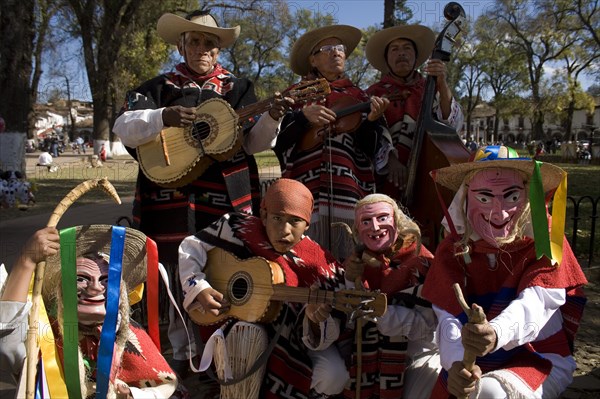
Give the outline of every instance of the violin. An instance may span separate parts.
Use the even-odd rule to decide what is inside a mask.
[[[333,136],[343,133],[354,133],[359,127],[363,120],[361,113],[370,110],[371,101],[362,102],[353,97],[348,95],[338,97],[329,108],[336,113],[336,119],[335,123],[309,129],[304,135],[298,144],[300,150],[305,151],[312,150],[318,147],[325,139],[328,135]],[[382,97],[394,101],[406,98],[406,93],[394,93]]]

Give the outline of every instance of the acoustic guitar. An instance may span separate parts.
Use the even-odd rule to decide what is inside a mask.
[[[163,187],[180,187],[191,182],[201,175],[214,161],[223,161],[232,157],[241,148],[243,137],[241,123],[270,109],[274,103],[274,97],[247,106],[235,111],[229,103],[221,99],[210,99],[200,104],[195,110],[196,118],[192,125],[184,128],[174,127],[163,129],[155,139],[136,148],[140,168],[147,178]],[[303,82],[282,94],[293,99],[296,104],[318,99],[330,93],[330,88],[325,78]]]
[[[242,261],[226,251],[219,248],[215,248],[208,252],[208,257],[205,269],[206,279],[214,289],[222,293],[230,303],[230,307],[227,312],[217,316],[193,307],[188,311],[191,319],[199,325],[210,325],[232,318],[248,322],[268,323],[274,320],[279,314],[283,301],[290,302],[319,304],[324,303],[329,304],[334,308],[350,314],[354,318],[366,315],[375,317],[384,315],[387,308],[387,298],[385,294],[376,291],[344,290],[335,291],[329,290],[312,290],[307,287],[294,287],[286,286],[284,274],[280,266],[276,263],[261,257],[253,257]]]

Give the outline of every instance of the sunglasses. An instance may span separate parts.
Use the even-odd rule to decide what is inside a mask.
[[[312,55],[315,55],[321,52],[325,52],[326,53],[331,54],[334,50],[339,52],[344,53],[346,52],[346,48],[345,45],[341,44],[336,44],[338,45],[325,45],[321,47],[312,53]]]

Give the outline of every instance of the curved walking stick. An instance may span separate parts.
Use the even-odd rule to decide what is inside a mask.
[[[453,287],[454,291],[459,304],[466,314],[468,318],[469,323],[477,324],[481,324],[485,323],[486,319],[485,313],[484,313],[482,308],[478,304],[473,304],[471,308],[466,302],[459,284],[454,282]],[[463,358],[463,364],[466,370],[471,371],[473,370],[475,364],[476,356],[475,354],[469,351],[465,350]]]
[[[39,347],[37,338],[39,329],[38,325],[40,301],[45,271],[46,261],[37,263],[34,275],[34,282],[32,294],[32,305],[29,316],[29,325],[26,342],[27,359],[26,378],[26,395],[27,399],[33,399],[35,396],[35,383],[36,369],[38,358]],[[83,182],[74,188],[61,200],[52,213],[46,227],[56,227],[60,219],[69,207],[78,199],[86,193],[99,186],[104,191],[119,204],[121,204],[121,200],[114,187],[106,178],[88,180]]]

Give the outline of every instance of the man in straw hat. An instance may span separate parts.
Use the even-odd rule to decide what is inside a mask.
[[[47,260],[42,296],[52,328],[42,328],[40,340],[43,361],[38,373],[39,389],[53,397],[87,397],[104,392],[105,397],[170,397],[177,389],[177,377],[143,328],[130,319],[129,293],[145,281],[148,260],[147,245],[152,246],[143,234],[133,229],[119,227],[122,239],[116,246],[122,249],[121,259],[111,261],[108,255],[112,251],[113,227],[105,225],[89,225],[59,231],[50,227],[37,231],[25,245],[3,289],[0,311],[1,330],[4,341],[0,351],[3,379],[7,370],[13,379],[8,385],[26,377],[20,375],[25,356],[24,342],[30,304],[27,300],[28,287],[37,263]],[[111,307],[108,296],[112,285],[119,299]],[[102,348],[114,348],[114,356],[103,357]],[[108,314],[116,320],[115,329],[110,332]],[[71,286],[66,280],[76,281],[76,287]],[[105,376],[106,385],[101,384],[101,375]],[[117,270],[117,274],[111,274],[109,268]],[[77,340],[71,339],[76,332]],[[77,328],[71,324],[75,319]],[[71,237],[65,242],[65,235]]]
[[[261,203],[260,218],[241,213],[231,213],[195,235],[185,238],[180,247],[180,269],[181,283],[185,294],[184,307],[188,311],[197,307],[216,316],[227,310],[230,304],[224,294],[212,288],[203,270],[206,265],[208,253],[217,247],[227,250],[240,259],[260,256],[279,265],[285,276],[285,285],[299,287],[317,286],[322,289],[335,290],[344,280],[340,264],[326,251],[304,234],[309,225],[313,206],[312,194],[301,182],[283,178],[273,183],[268,189]],[[274,348],[267,362],[261,398],[300,397],[320,398],[341,392],[348,379],[348,374],[342,358],[333,343],[338,337],[342,322],[328,304],[310,304],[304,309],[302,303],[286,302],[275,321],[265,326],[270,339],[279,334]],[[257,359],[247,359],[253,363]]]
[[[449,395],[488,398],[518,397],[535,398],[557,398],[570,383],[576,366],[573,356],[573,343],[585,302],[582,287],[587,282],[564,235],[564,224],[566,193],[566,173],[557,166],[520,157],[513,149],[502,146],[487,146],[476,151],[471,161],[432,171],[432,176],[437,183],[456,192],[445,222],[449,234],[438,247],[423,290],[424,297],[432,302],[438,318],[438,337],[443,370],[434,391],[435,398]],[[469,303],[480,305],[487,320],[472,320],[459,304],[452,287],[457,282]],[[554,195],[551,229],[545,203]],[[474,367],[468,360],[470,356],[477,356]]]
[[[253,85],[248,79],[236,77],[218,62],[220,49],[232,46],[240,32],[240,27],[227,28],[219,27],[215,19],[206,11],[194,11],[183,18],[168,12],[159,19],[157,29],[159,36],[168,43],[175,45],[183,60],[174,70],[151,79],[128,93],[123,107],[113,129],[135,157],[134,148],[155,139],[164,127],[189,127],[195,120],[195,108],[208,99],[218,98],[226,101],[235,109],[257,102]],[[257,212],[260,193],[257,165],[252,154],[270,148],[286,103],[283,99],[278,99],[273,107],[254,126],[245,129],[243,146],[230,160],[212,163],[202,175],[190,184],[181,188],[163,188],[148,179],[140,170],[138,174],[133,212],[134,225],[157,242],[162,263],[166,265],[174,280],[177,261],[177,248],[183,238],[200,230],[226,213],[232,211]],[[169,336],[174,352],[174,367],[184,375],[187,370],[188,349],[181,344],[187,341],[185,333],[177,320],[171,306]]]
[[[352,223],[354,205],[360,198],[375,191],[373,167],[379,168],[378,161],[390,143],[385,137],[385,122],[382,117],[389,101],[378,97],[369,97],[345,76],[345,62],[360,42],[362,34],[359,29],[346,25],[331,25],[312,30],[304,34],[294,43],[290,56],[290,68],[304,79],[326,78],[332,90],[326,98],[290,112],[285,117],[274,150],[280,160],[283,176],[303,182],[311,191],[315,200],[315,207],[308,235],[333,253],[338,259],[347,257],[352,251],[351,243],[339,240],[340,234],[330,234],[332,222]],[[343,118],[337,119],[336,112],[342,112],[359,103],[367,106]]]
[[[440,370],[438,349],[433,341],[435,317],[430,304],[421,298],[419,294],[433,256],[421,243],[420,229],[398,206],[392,198],[383,194],[370,194],[357,203],[355,209],[355,219],[352,230],[357,244],[357,251],[343,263],[348,286],[358,278],[365,287],[372,290],[379,290],[387,295],[388,307],[385,314],[362,326],[362,350],[361,397],[385,397],[428,398]],[[347,398],[355,398],[359,355],[355,353],[352,359],[350,371],[351,382],[344,393]]]
[[[412,145],[412,137],[416,130],[425,90],[425,79],[417,69],[423,65],[423,72],[436,78],[437,95],[433,105],[433,111],[439,120],[446,122],[458,131],[462,126],[464,118],[460,105],[453,97],[446,79],[447,74],[445,62],[435,59],[428,60],[433,51],[435,36],[432,30],[422,25],[403,25],[388,28],[377,32],[370,37],[366,46],[366,56],[371,65],[382,73],[381,80],[367,89],[369,95],[383,96],[396,95],[400,97],[390,102],[385,115],[392,138],[394,150],[390,152],[386,168],[382,170],[378,180],[378,191],[389,195],[398,200],[407,180],[407,166]]]

